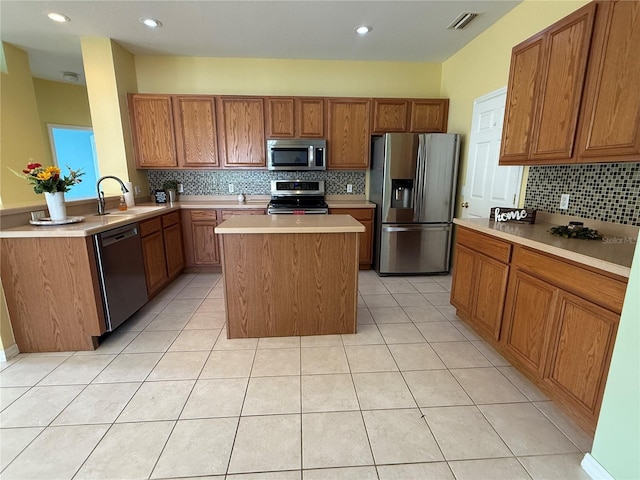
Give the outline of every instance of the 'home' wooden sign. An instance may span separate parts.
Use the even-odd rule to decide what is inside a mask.
[[[499,222],[505,222],[529,224],[535,224],[536,210],[534,209],[522,209],[502,207],[492,207],[490,213],[490,219]]]

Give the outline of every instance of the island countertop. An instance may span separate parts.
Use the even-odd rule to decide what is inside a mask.
[[[359,233],[365,231],[365,227],[349,215],[246,215],[244,216],[234,216],[218,225],[215,229],[215,234],[267,234],[304,233]]]

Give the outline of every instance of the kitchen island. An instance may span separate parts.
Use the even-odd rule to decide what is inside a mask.
[[[268,216],[235,216],[217,226],[215,232],[221,236],[221,241],[226,310],[227,338],[239,338],[356,333],[358,262],[358,235],[365,230],[364,226],[348,215],[272,215]]]

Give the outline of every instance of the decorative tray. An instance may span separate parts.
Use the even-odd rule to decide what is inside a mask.
[[[69,224],[77,223],[83,221],[85,217],[81,216],[75,216],[73,217],[68,217],[63,220],[52,220],[48,217],[44,217],[36,220],[30,220],[29,223],[33,225],[44,226],[64,225]]]

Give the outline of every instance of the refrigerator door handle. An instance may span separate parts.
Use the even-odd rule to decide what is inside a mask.
[[[405,232],[414,231],[435,230],[446,230],[450,227],[448,225],[442,226],[435,226],[417,225],[413,226],[410,225],[406,226],[382,226],[383,231],[388,232]]]
[[[425,149],[425,134],[419,134],[419,144],[416,163],[415,183],[416,183],[414,190],[415,195],[414,199],[414,216],[413,221],[418,222],[422,217],[422,207],[424,191],[424,177],[426,165],[425,166],[426,160],[424,157]]]

